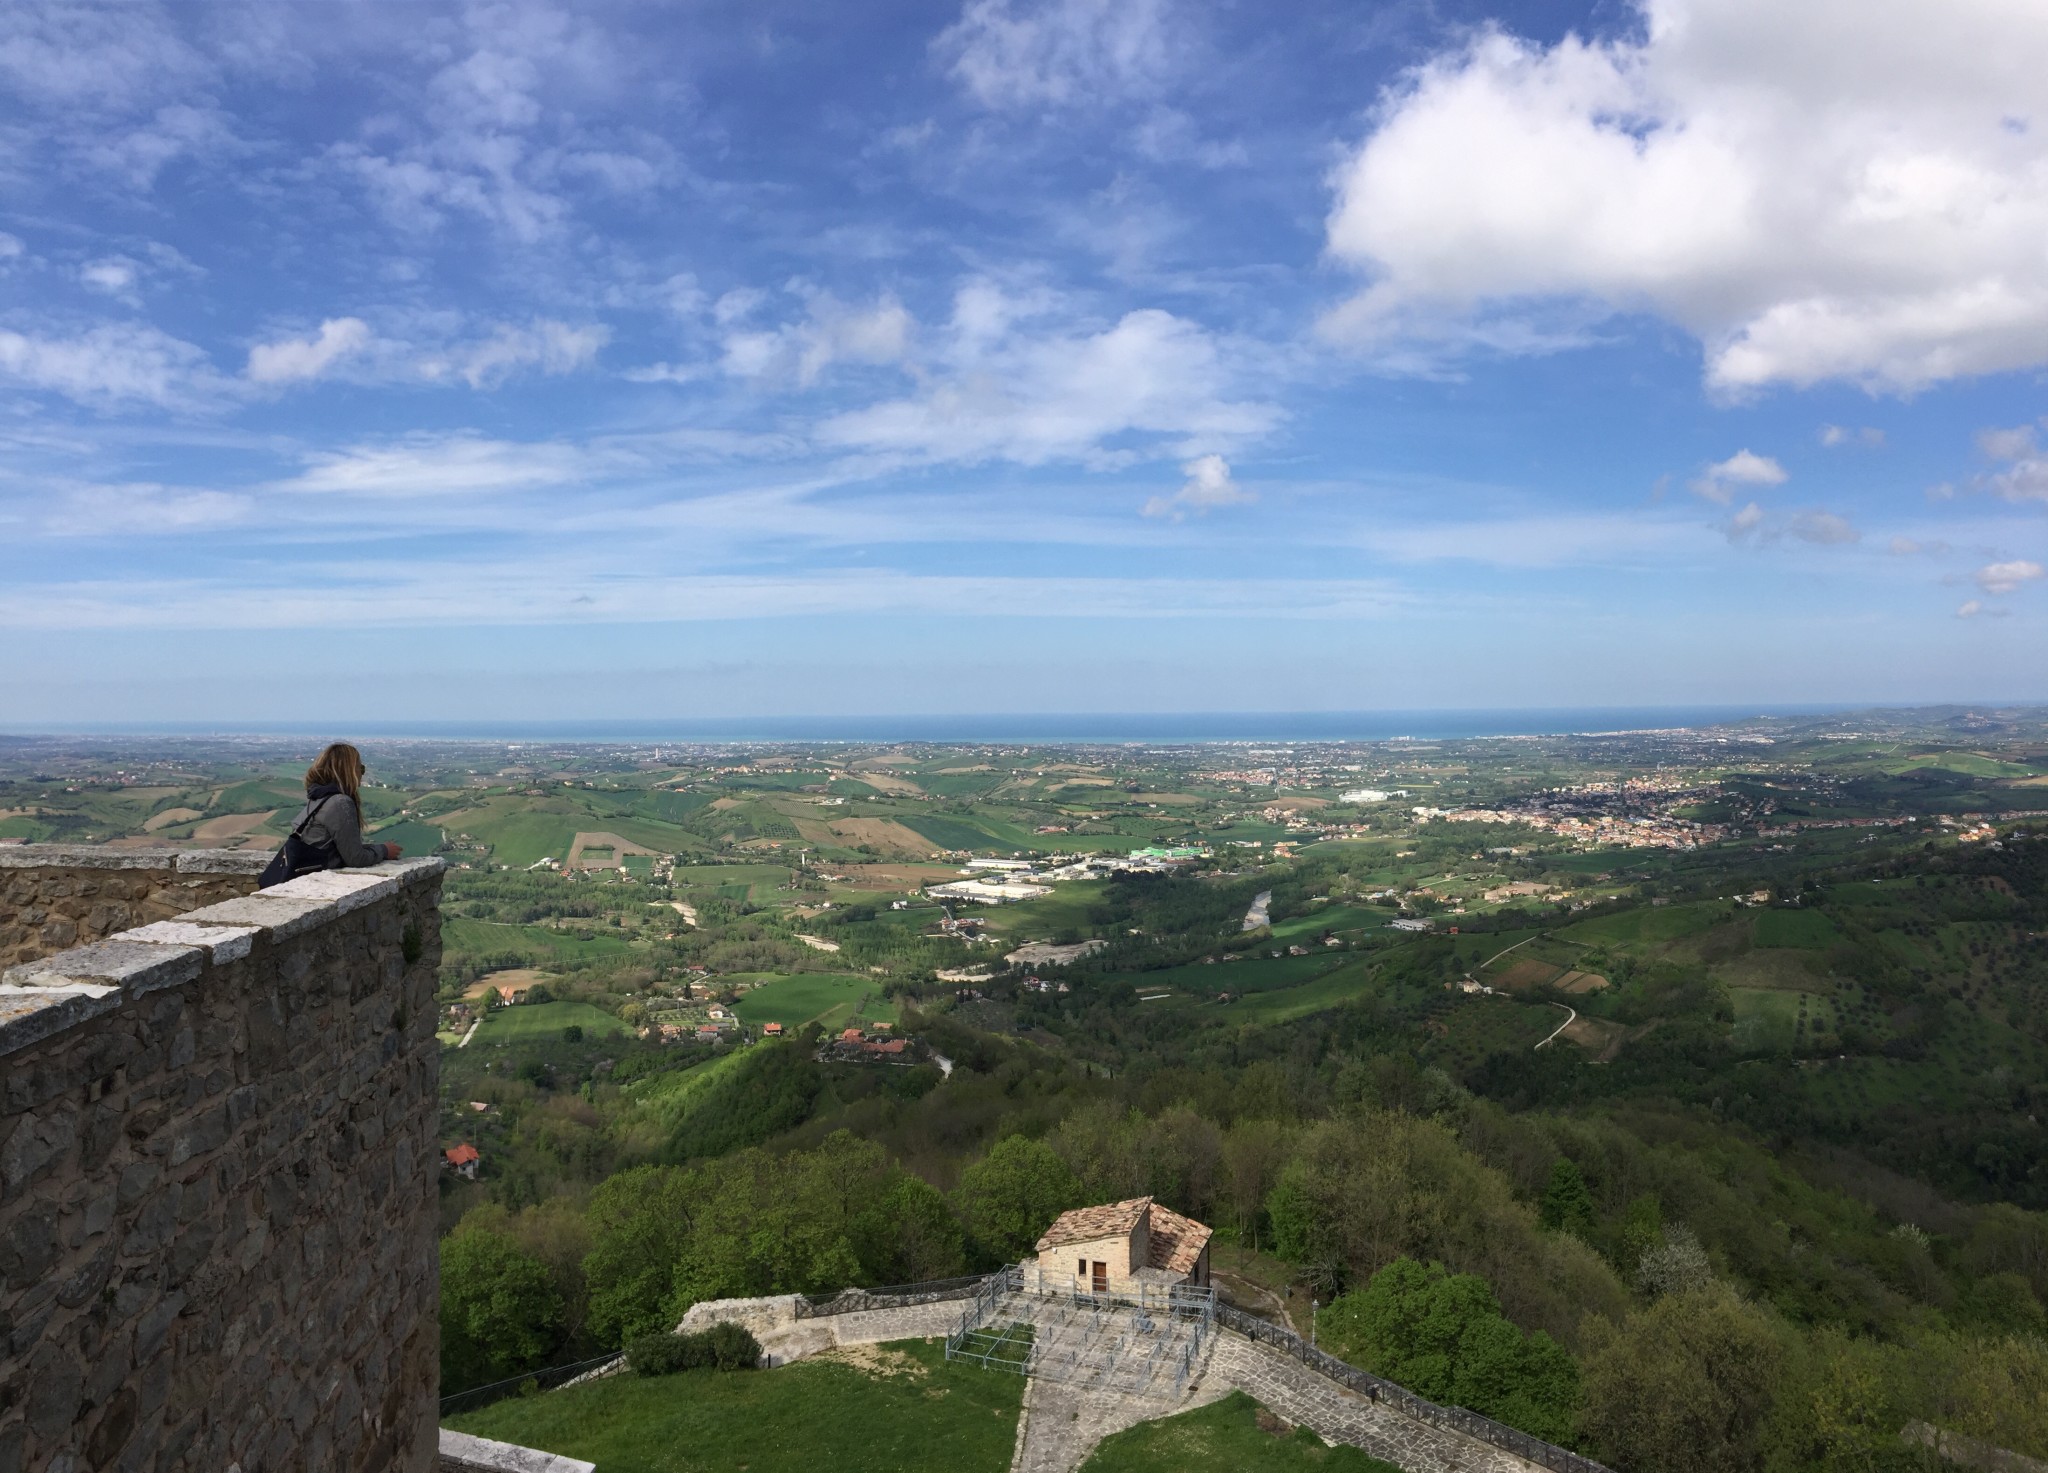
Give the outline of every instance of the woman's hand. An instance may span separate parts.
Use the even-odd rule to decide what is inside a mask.
[[[391,861],[402,857],[402,847],[395,843],[387,842],[383,846],[386,858]]]

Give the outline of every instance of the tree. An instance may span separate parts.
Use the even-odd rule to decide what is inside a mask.
[[[441,1349],[443,1389],[461,1389],[540,1368],[558,1340],[562,1303],[543,1264],[519,1248],[509,1237],[485,1228],[453,1234],[441,1246]]]
[[[689,1238],[701,1192],[700,1173],[669,1167],[640,1167],[617,1174],[596,1188],[587,1211],[594,1242],[583,1264],[590,1297],[589,1328],[600,1344],[615,1348],[634,1336],[674,1327],[665,1310],[674,1288],[675,1270]]]
[[[1579,1168],[1567,1157],[1560,1157],[1553,1166],[1549,1182],[1541,1202],[1540,1217],[1543,1226],[1552,1230],[1566,1232],[1585,1240],[1590,1239],[1595,1219],[1593,1200]]]
[[[985,1259],[1010,1263],[1030,1254],[1054,1217],[1084,1201],[1083,1185],[1050,1145],[1018,1135],[999,1141],[984,1158],[963,1170],[955,1201],[977,1249]]]
[[[1671,1473],[1749,1473],[1762,1465],[1764,1436],[1773,1406],[1773,1389],[1785,1357],[1772,1320],[1723,1283],[1664,1297],[1618,1326],[1589,1318],[1584,1376],[1586,1403],[1584,1426],[1615,1466]]]
[[[1410,1388],[1428,1399],[1467,1407],[1554,1442],[1571,1435],[1579,1398],[1578,1373],[1569,1356],[1543,1331],[1527,1336],[1502,1314],[1490,1285],[1476,1274],[1449,1274],[1440,1264],[1424,1265],[1404,1256],[1380,1270],[1364,1288],[1341,1296],[1318,1315],[1320,1344],[1334,1354]]]

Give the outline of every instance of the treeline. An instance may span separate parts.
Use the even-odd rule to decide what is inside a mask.
[[[829,1080],[812,1096],[812,1118],[773,1146],[619,1174],[581,1201],[472,1211],[455,1239],[484,1238],[447,1257],[449,1375],[487,1378],[615,1345],[706,1298],[912,1281],[1018,1259],[1066,1206],[1150,1194],[1217,1226],[1221,1242],[1280,1255],[1303,1290],[1325,1298],[1334,1347],[1381,1373],[1635,1468],[1850,1467],[1914,1416],[2026,1451],[2048,1451],[2041,1300],[2048,1295],[2048,1219],[2013,1208],[1949,1209],[1936,1230],[1900,1223],[1802,1177],[1734,1130],[1679,1113],[1586,1118],[1511,1114],[1401,1060],[1342,1061],[1297,1092],[1282,1061],[1254,1063],[1238,1075],[1104,1082],[1012,1042],[958,1039],[954,1079],[912,1098],[875,1093],[835,1108]],[[714,1125],[806,1092],[803,1051],[788,1047],[704,1100],[703,1145],[725,1144]],[[1433,1369],[1414,1358],[1414,1337],[1358,1329],[1422,1316],[1432,1295],[1446,1299],[1452,1360]],[[517,1331],[488,1318],[510,1306],[526,1317]],[[1365,1311],[1399,1287],[1406,1309]],[[1375,1277],[1407,1259],[1410,1282]]]

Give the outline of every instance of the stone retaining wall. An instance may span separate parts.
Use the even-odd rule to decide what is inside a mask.
[[[147,1470],[151,1473],[432,1473],[437,1459],[438,1345],[435,983],[442,862],[426,858],[307,877],[266,892],[223,901],[7,970],[0,980],[0,1470]],[[153,876],[153,889],[105,901],[140,906],[207,871],[136,868],[133,851],[104,851],[106,865],[11,865],[1,876],[72,871],[114,897],[113,882]]]
[[[589,1462],[443,1429],[439,1434],[438,1473],[596,1473],[596,1465]]]
[[[105,938],[140,925],[165,920],[203,906],[252,893],[270,853],[225,850],[115,849],[92,846],[38,844],[0,847],[0,969]]]

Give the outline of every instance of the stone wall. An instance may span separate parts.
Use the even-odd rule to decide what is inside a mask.
[[[307,877],[259,894],[233,898],[10,969],[0,979],[0,1471],[113,1469],[176,1473],[431,1473],[437,1462],[436,1084],[433,991],[439,956],[440,861],[426,858]],[[133,852],[103,851],[107,864],[11,865],[0,876],[34,875],[39,904],[49,883],[102,888],[52,899],[148,908],[177,885],[248,884],[248,875],[132,865]]]
[[[270,853],[220,850],[129,849],[39,844],[0,847],[0,969],[98,940],[147,923],[166,920],[196,908],[253,892]]]

